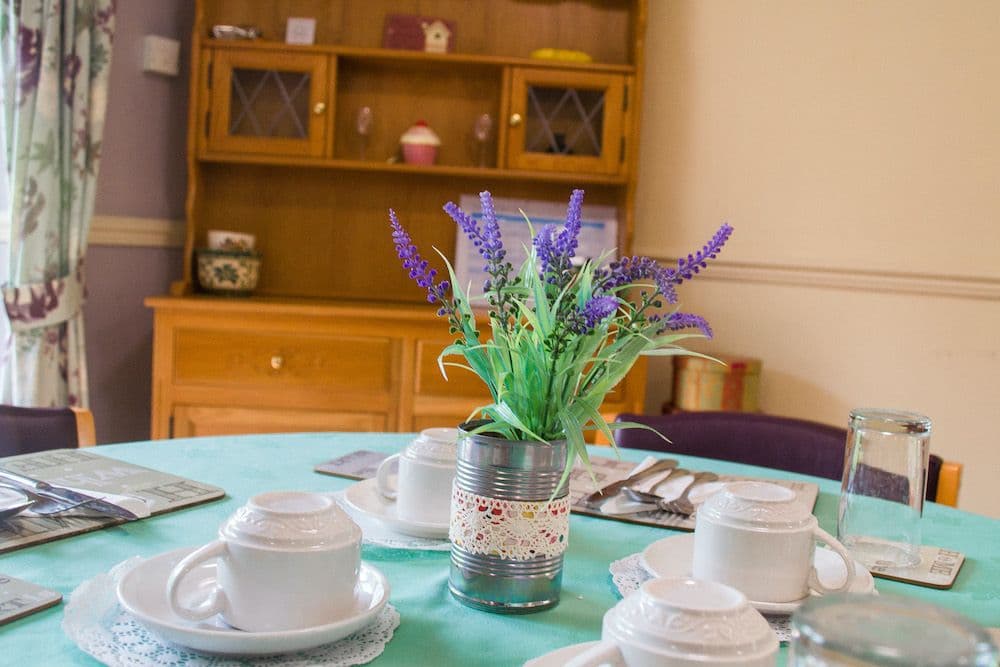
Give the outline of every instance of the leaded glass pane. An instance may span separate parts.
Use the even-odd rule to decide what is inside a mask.
[[[584,156],[600,156],[602,152],[601,140],[603,131],[605,96],[604,90],[527,86],[528,98],[525,131],[525,151],[530,152]]]
[[[308,138],[310,73],[304,72],[235,68],[232,72],[230,114],[228,126],[230,135],[252,136],[257,137]]]

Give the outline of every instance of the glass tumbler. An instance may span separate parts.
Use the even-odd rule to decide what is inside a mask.
[[[870,568],[907,568],[920,563],[921,523],[929,456],[930,419],[921,415],[903,411],[879,409],[855,409],[850,414],[843,481],[838,514],[838,538],[859,562]]]
[[[985,629],[966,617],[947,609],[920,600],[883,593],[879,595],[837,594],[810,598],[793,614],[791,621],[792,634],[788,662],[789,667],[851,667],[870,666],[893,667],[998,667],[998,650]]]

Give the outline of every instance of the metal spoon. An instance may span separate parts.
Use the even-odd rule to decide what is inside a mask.
[[[629,488],[624,489],[625,495],[636,502],[655,504],[660,509],[668,512],[690,516],[694,511],[694,506],[688,498],[692,490],[700,484],[718,479],[717,474],[710,472],[697,472],[679,497],[669,501],[655,494],[646,493]],[[681,474],[690,474],[690,471],[680,469]],[[675,475],[671,474],[664,481]]]

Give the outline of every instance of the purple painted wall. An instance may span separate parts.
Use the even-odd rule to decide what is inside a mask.
[[[186,184],[186,138],[190,36],[194,8],[191,0],[120,0],[117,5],[116,28],[104,139],[94,214],[150,218],[183,219]],[[182,249],[90,245],[86,262],[88,299],[84,309],[91,408],[95,415],[98,443],[148,439],[149,435],[152,338],[152,313],[142,305],[144,297],[166,293],[171,282],[181,277]],[[142,38],[149,33],[181,40],[180,76],[169,77],[141,72]]]

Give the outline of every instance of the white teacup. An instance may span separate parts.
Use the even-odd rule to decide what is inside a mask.
[[[228,624],[241,630],[257,632],[296,630],[333,622],[345,616],[352,607],[360,566],[361,530],[337,505],[330,496],[292,491],[276,491],[254,496],[221,526],[218,539],[194,551],[177,564],[167,580],[167,596],[173,612],[181,618],[198,621],[220,612]],[[218,559],[216,586],[197,604],[188,607],[179,597],[180,583],[193,568],[211,559]]]
[[[789,488],[764,482],[732,482],[705,501],[697,514],[693,553],[693,577],[723,583],[738,589],[755,602],[787,603],[803,599],[813,591],[822,594],[848,590],[855,577],[854,561],[840,542],[820,528],[809,507],[796,501],[796,493]],[[842,585],[832,590],[820,581],[813,563],[817,539],[826,544],[844,561],[847,575]]]
[[[739,591],[722,584],[683,578],[661,578],[648,581],[636,592],[626,597],[604,615],[602,641],[566,663],[565,667],[703,667],[710,665],[733,667],[773,667],[778,649],[777,638],[762,615],[750,606],[745,596]]]
[[[376,474],[376,483],[379,493],[388,498],[396,501],[396,514],[401,520],[422,523],[447,524],[449,520],[452,486],[455,474],[458,430],[451,428],[427,428],[399,454],[394,454],[383,461]],[[394,465],[399,465],[394,485],[391,474]]]

